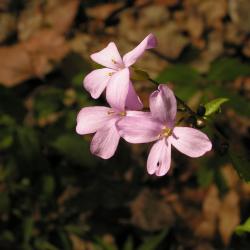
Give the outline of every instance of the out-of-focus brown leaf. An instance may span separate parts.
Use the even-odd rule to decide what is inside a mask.
[[[1,29],[0,36],[0,42],[2,42],[6,39],[15,31],[16,25],[16,17],[14,15],[7,13],[1,13],[0,16],[0,31]]]
[[[79,0],[73,0],[69,1],[65,0],[51,0],[53,1],[48,1],[44,4],[38,1],[33,1],[29,3],[26,7],[21,13],[18,22],[18,36],[21,41],[27,40],[31,36],[40,29],[43,28],[48,27],[61,34],[67,32],[72,24],[78,9],[79,4]]]
[[[249,32],[250,30],[250,14],[249,16],[250,8],[250,2],[247,0],[230,0],[229,3],[229,12],[230,16],[234,22],[238,25],[239,29]]]
[[[239,225],[240,221],[239,197],[235,190],[231,190],[230,192],[226,194],[222,201],[221,207],[219,213],[219,231],[221,235],[223,241],[226,246],[228,244],[236,226]]]
[[[132,223],[138,227],[144,230],[151,231],[159,230],[172,225],[175,221],[173,212],[171,208],[148,189],[144,189],[139,195],[131,204],[130,208],[132,213]]]
[[[217,219],[220,209],[220,203],[219,194],[218,190],[216,186],[211,186],[209,189],[207,194],[204,200],[202,208],[203,215],[200,222],[195,231],[197,236],[208,239],[212,239],[213,238],[216,231],[216,227]]]
[[[41,77],[45,74],[52,70],[53,66],[57,63],[66,55],[69,50],[68,46],[65,41],[64,37],[53,31],[54,30],[45,29],[38,32],[27,41],[13,46],[0,47],[0,58],[4,58],[0,62],[0,83],[7,86],[12,86],[16,85],[22,81],[26,80],[33,77]]]
[[[86,12],[87,14],[87,16],[97,19],[101,20],[105,20],[107,18],[116,10],[120,8],[124,5],[122,2],[119,2],[115,3],[109,3],[98,5],[94,7],[87,8]]]
[[[155,29],[154,33],[157,37],[159,41],[159,43],[157,47],[157,51],[158,51],[164,55],[169,58],[174,59],[178,58],[183,50],[188,44],[189,42],[187,38],[181,34],[180,30],[175,22],[170,22],[163,27],[165,28],[161,28]]]
[[[70,27],[71,26],[77,12],[79,4],[79,0],[70,0],[72,1],[64,0],[56,0],[52,1],[49,1],[46,7],[45,8],[45,24],[48,25],[53,28],[53,30],[57,31],[59,33],[63,33],[67,32]]]
[[[19,40],[23,41],[28,39],[35,32],[42,26],[43,22],[43,11],[41,5],[38,1],[31,1],[21,13],[18,20],[17,26],[18,32],[18,36]]]

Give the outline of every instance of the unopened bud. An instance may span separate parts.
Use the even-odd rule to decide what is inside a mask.
[[[204,116],[206,112],[206,108],[202,105],[198,105],[200,106],[197,108],[196,114],[201,117],[203,117]]]

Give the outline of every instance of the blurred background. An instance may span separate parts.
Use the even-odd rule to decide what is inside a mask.
[[[250,249],[250,220],[250,184],[249,143],[250,131],[250,0],[142,0],[128,1],[74,0],[0,0],[0,250],[119,250],[179,250]],[[196,111],[199,105],[218,97],[225,97],[231,99],[222,106],[222,111],[212,117],[211,122],[216,129],[207,126],[203,129],[213,141],[213,151],[198,159],[191,159],[174,150],[170,172],[162,178],[147,175],[145,166],[150,145],[129,145],[122,140],[114,157],[108,160],[102,160],[90,154],[89,147],[91,136],[81,137],[75,133],[76,115],[82,107],[94,105],[105,105],[105,98],[92,100],[81,84],[84,76],[97,66],[90,59],[90,54],[104,48],[110,41],[114,41],[123,55],[139,43],[151,31],[158,39],[158,48],[146,52],[136,65],[140,69],[147,71],[152,78],[164,83],[170,81],[175,92]],[[151,83],[143,81],[133,83],[147,109],[148,95],[156,87]]]

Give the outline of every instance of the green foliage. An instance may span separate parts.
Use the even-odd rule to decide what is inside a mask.
[[[75,134],[64,134],[56,139],[52,144],[53,147],[62,155],[67,159],[70,161],[72,161],[76,164],[90,166],[92,166],[96,164],[94,156],[91,155],[89,151],[89,143],[87,143],[84,139],[79,136]]]
[[[229,156],[232,162],[234,167],[242,179],[247,182],[250,182],[250,160],[249,155],[248,155],[243,151],[238,149],[231,144],[230,147],[229,152]]]
[[[242,224],[237,226],[235,230],[235,233],[239,235],[245,234],[246,233],[250,233],[250,218],[249,218]]]
[[[219,111],[222,104],[228,101],[228,99],[226,98],[217,98],[209,102],[204,105],[206,110],[205,115],[205,116],[209,116]]]
[[[170,230],[166,229],[164,230],[157,235],[149,237],[149,238],[145,240],[145,242],[141,245],[139,246],[137,250],[153,250],[157,249],[157,248],[167,235],[169,231]]]
[[[223,81],[227,82],[235,80],[237,77],[242,76],[250,75],[250,69],[249,64],[245,64],[239,61],[238,59],[234,58],[221,58],[212,63],[211,68],[208,74],[207,78],[209,82],[219,81]]]

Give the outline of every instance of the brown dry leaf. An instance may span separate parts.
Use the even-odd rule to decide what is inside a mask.
[[[63,58],[67,54],[69,50],[68,46],[65,41],[64,37],[56,33],[52,30],[45,29],[38,32],[27,41],[13,46],[0,47],[0,57],[5,59],[0,61],[0,83],[10,87],[16,85],[21,82],[30,78],[35,77],[41,77],[45,74],[52,70],[53,66]]]
[[[212,239],[214,237],[216,230],[217,223],[217,219],[220,209],[220,205],[219,193],[217,187],[214,185],[209,188],[209,189],[207,194],[204,200],[202,208],[203,216],[200,222],[195,231],[196,235],[200,237],[208,239]]]
[[[233,190],[232,190],[228,193],[227,193],[223,199],[219,213],[219,231],[221,235],[223,241],[225,245],[229,244],[230,240],[231,237],[237,225],[239,225],[240,221],[239,195]]]
[[[144,189],[133,202],[132,202],[130,206],[132,214],[132,223],[138,227],[144,230],[151,231],[159,230],[172,225],[174,222],[174,215],[172,209],[165,203],[157,197],[154,193],[147,189]]]
[[[18,31],[18,36],[19,40],[23,41],[28,39],[35,32],[42,26],[43,22],[43,13],[41,5],[42,4],[37,1],[31,1],[21,13],[18,19],[17,27]]]
[[[122,2],[118,2],[116,3],[111,3],[101,4],[94,7],[88,8],[86,10],[87,16],[97,19],[101,20],[105,20],[107,18],[116,10],[120,8],[124,5]]]
[[[73,22],[77,12],[79,4],[79,0],[70,0],[72,1],[64,0],[52,0],[54,1],[49,1],[45,8],[45,14],[44,21],[45,19],[45,24],[48,25],[53,28],[57,32],[62,34],[68,31]]]
[[[0,16],[0,31],[1,29],[0,36],[0,42],[2,42],[6,39],[15,31],[16,27],[16,17],[14,15],[7,13],[1,13]]]
[[[250,30],[250,14],[249,16],[250,8],[250,1],[248,0],[230,0],[229,3],[229,14],[235,24],[237,24],[239,29],[242,30],[249,32]]]
[[[51,0],[47,1],[45,5],[38,1],[31,1],[27,6],[21,13],[18,22],[18,36],[21,41],[27,40],[30,37],[41,28],[48,27],[61,34],[66,33],[71,26],[77,12],[79,4],[79,0],[65,1],[66,0],[61,1],[57,0]]]
[[[181,34],[180,30],[175,22],[171,21],[166,24],[163,28],[161,27],[159,28],[154,30],[154,33],[158,39],[159,43],[157,47],[157,51],[158,51],[165,56],[172,59],[177,59],[180,55],[184,48],[188,45],[189,41],[188,38]]]

